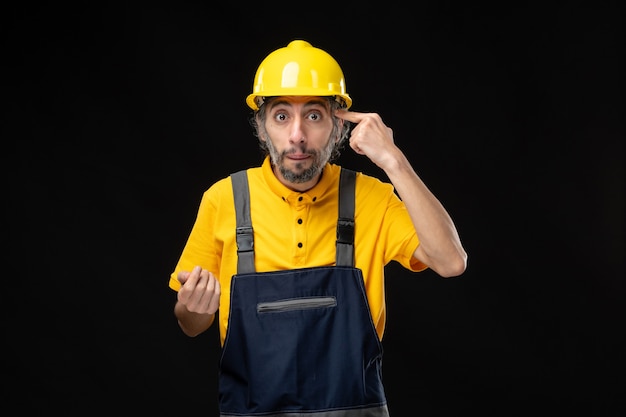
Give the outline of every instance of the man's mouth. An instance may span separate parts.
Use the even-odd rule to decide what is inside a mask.
[[[309,154],[305,154],[300,153],[296,154],[289,154],[286,156],[290,159],[295,160],[302,160],[310,158],[310,156]]]

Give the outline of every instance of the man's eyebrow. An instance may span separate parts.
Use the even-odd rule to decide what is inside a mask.
[[[305,102],[305,106],[319,105],[325,107],[327,102],[327,100],[320,98],[316,98],[312,99],[306,103]]]

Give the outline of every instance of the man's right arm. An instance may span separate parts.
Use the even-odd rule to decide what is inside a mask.
[[[202,314],[190,312],[180,301],[177,301],[173,312],[178,320],[178,323],[181,329],[187,336],[194,337],[207,330],[212,324],[216,314]]]

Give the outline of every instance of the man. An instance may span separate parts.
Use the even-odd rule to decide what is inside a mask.
[[[315,417],[388,416],[381,375],[382,341],[385,323],[384,266],[394,260],[413,272],[430,268],[444,278],[463,274],[468,259],[450,216],[418,176],[401,150],[394,144],[393,133],[378,114],[347,111],[353,102],[346,92],[344,76],[337,62],[326,52],[298,39],[269,54],[258,67],[252,92],[245,101],[253,111],[252,122],[260,144],[267,154],[262,165],[227,177],[213,184],[203,195],[196,220],[177,265],[170,278],[169,287],[178,292],[174,312],[183,333],[193,337],[207,330],[217,317],[221,344],[219,404],[221,416],[302,416]],[[332,164],[345,140],[356,153],[364,155],[385,172],[392,184]]]

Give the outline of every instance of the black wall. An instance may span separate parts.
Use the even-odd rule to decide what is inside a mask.
[[[385,339],[384,378],[392,416],[457,416],[471,411],[490,416],[582,413],[599,417],[624,414],[624,21],[617,2],[538,3],[485,5],[433,1],[401,6],[389,2],[369,6],[362,2],[239,5],[196,2],[47,5],[3,6],[3,111],[2,119],[5,229],[3,396],[18,407],[18,414],[38,413],[131,415],[139,412],[217,415],[217,329],[193,339],[182,336],[172,313],[175,295],[166,285],[193,222],[202,192],[215,180],[261,161],[245,104],[256,68],[266,54],[301,37],[332,54],[343,67],[354,110],[379,112],[420,175],[451,213],[469,255],[469,270],[461,277],[445,281],[429,271],[414,276],[390,264],[387,276],[389,322]],[[383,174],[368,161],[346,149],[339,163],[378,176]]]

